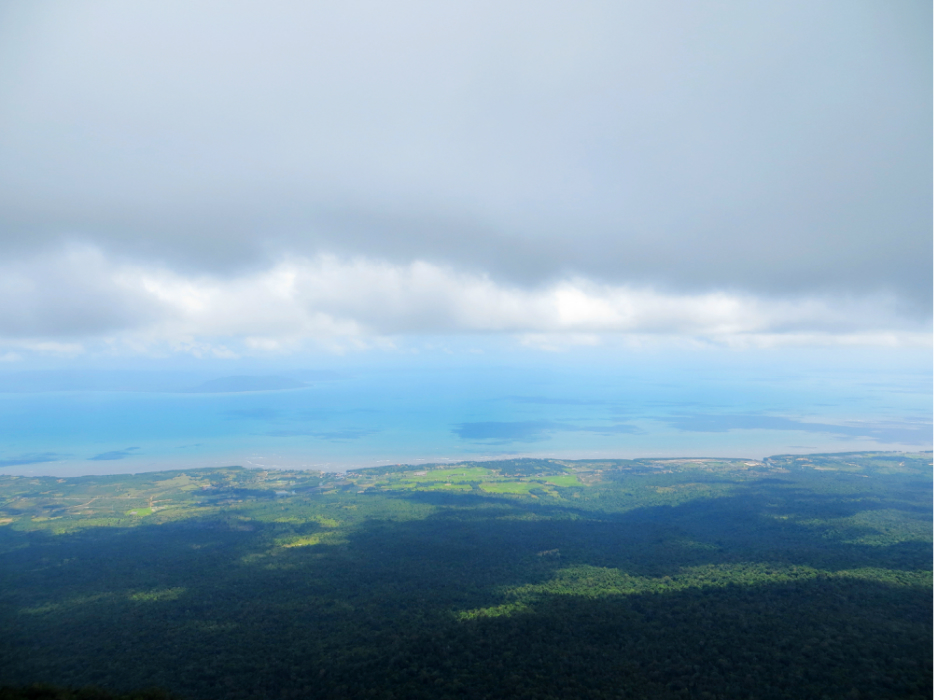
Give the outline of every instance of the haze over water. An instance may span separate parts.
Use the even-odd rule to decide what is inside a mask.
[[[385,357],[379,362],[345,359],[314,370],[280,367],[277,373],[254,366],[225,377],[187,369],[162,372],[123,371],[6,373],[0,376],[1,473],[65,475],[120,473],[236,464],[249,467],[339,470],[390,463],[542,456],[576,459],[592,457],[725,456],[760,459],[771,454],[861,450],[931,449],[931,374],[923,352],[901,353],[901,362],[882,371],[876,355],[856,352],[799,353],[791,362],[740,353],[657,357],[645,352],[623,352],[624,361],[596,349],[564,355],[501,353],[493,362],[481,355]],[[246,391],[230,390],[279,385],[300,388]]]

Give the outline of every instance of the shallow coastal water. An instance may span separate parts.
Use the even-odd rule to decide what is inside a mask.
[[[493,458],[513,455],[566,457],[727,456],[758,458],[776,453],[886,449],[931,449],[931,372],[917,365],[877,369],[860,362],[775,365],[763,362],[706,363],[622,362],[564,363],[561,358],[531,363],[450,362],[361,364],[335,364],[326,371],[293,370],[252,372],[300,388],[244,391],[199,391],[198,386],[238,388],[234,385],[200,383],[195,375],[99,372],[96,383],[63,383],[53,372],[29,392],[29,375],[7,375],[0,385],[0,469],[7,474],[78,475],[226,465],[337,470],[388,463]]]

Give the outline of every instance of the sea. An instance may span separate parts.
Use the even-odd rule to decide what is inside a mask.
[[[304,358],[262,363],[190,363],[181,367],[142,364],[126,367],[72,365],[36,368],[11,367],[0,373],[0,474],[70,476],[129,473],[220,466],[333,471],[391,464],[418,464],[528,457],[571,459],[663,457],[734,457],[756,460],[775,454],[881,450],[930,451],[932,442],[932,377],[929,351],[830,350],[812,351],[646,351],[467,353],[428,352]]]

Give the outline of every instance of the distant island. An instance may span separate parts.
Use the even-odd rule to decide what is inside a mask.
[[[360,469],[345,474],[227,468],[71,478],[0,476],[0,605],[6,622],[0,657],[0,697],[98,697],[92,693],[28,694],[29,683],[101,687],[100,697],[154,686],[182,698],[425,698],[645,698],[930,698],[932,614],[931,453],[866,452],[775,456],[762,460],[723,458],[608,460],[523,459]]]

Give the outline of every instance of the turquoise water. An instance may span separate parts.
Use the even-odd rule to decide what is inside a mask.
[[[281,377],[308,384],[296,389],[218,393],[191,391],[202,380],[233,374],[227,366],[189,375],[155,371],[96,372],[94,382],[72,381],[82,372],[8,373],[0,381],[0,467],[2,473],[67,475],[115,473],[236,464],[250,467],[342,469],[388,463],[493,458],[508,456],[601,457],[678,456],[730,456],[758,458],[777,453],[885,449],[931,449],[931,372],[922,355],[883,363],[871,357],[798,356],[779,362],[773,356],[719,355],[702,358],[605,357],[508,358],[509,362],[436,358],[375,363],[331,361],[326,373],[277,367],[250,368],[253,375]]]

